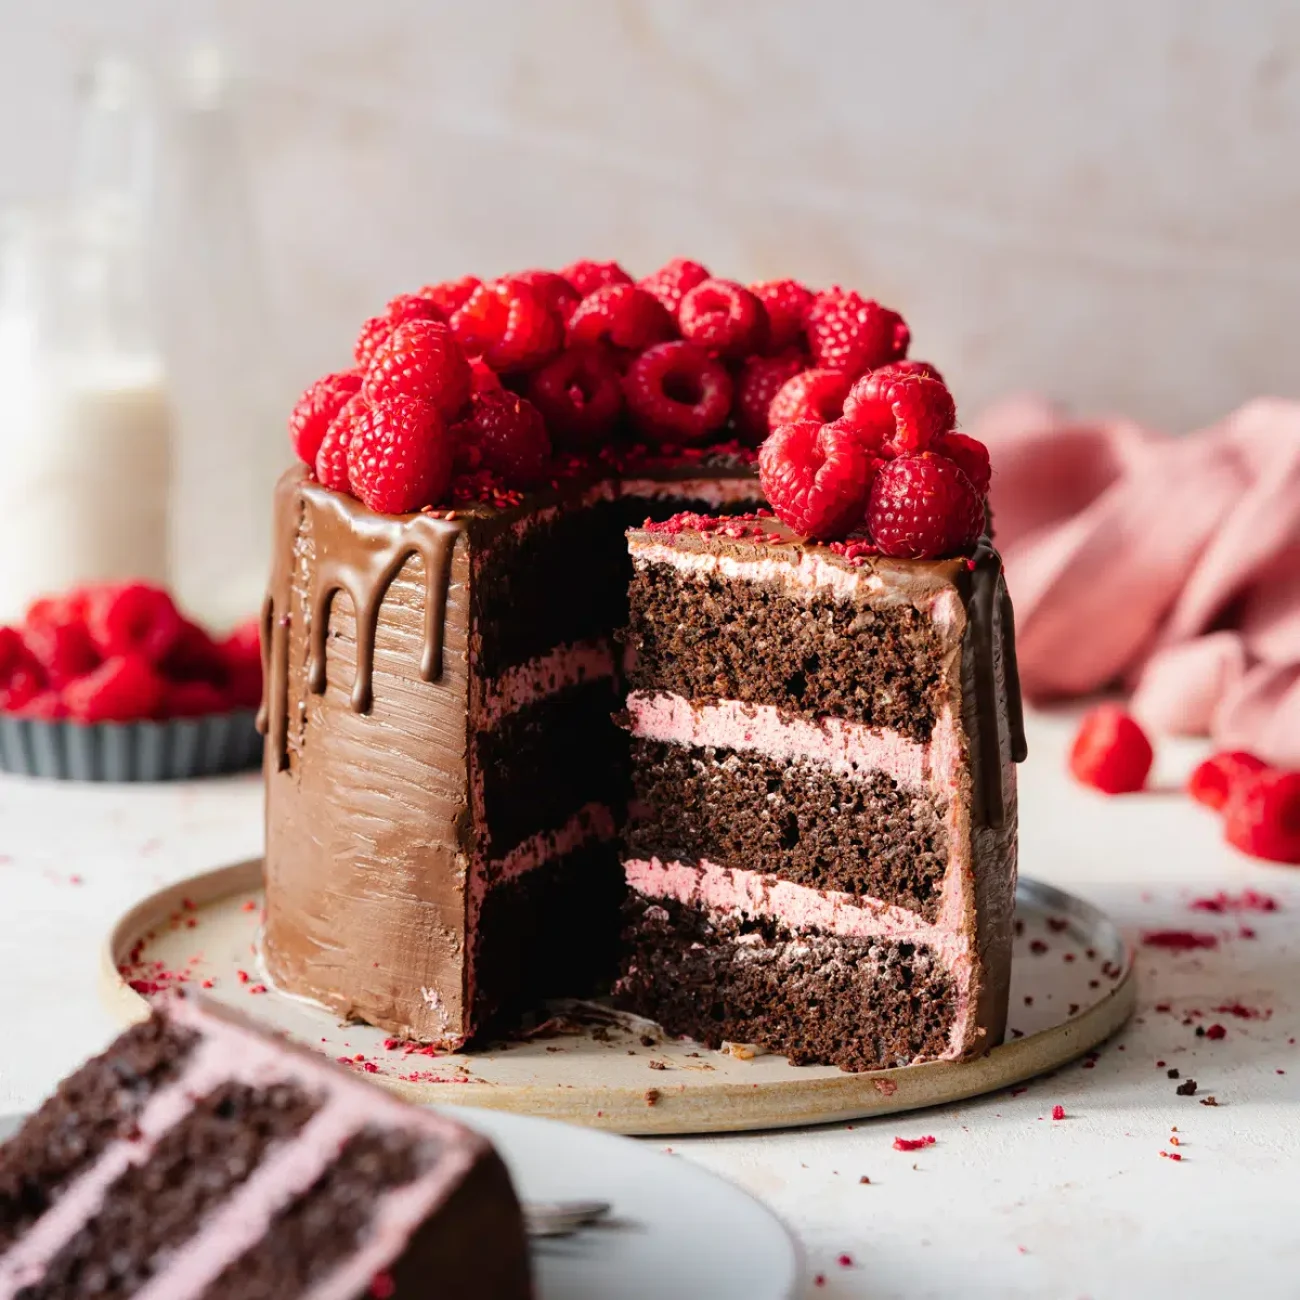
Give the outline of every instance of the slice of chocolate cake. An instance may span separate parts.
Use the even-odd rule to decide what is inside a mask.
[[[728,520],[683,516],[629,533],[634,567],[627,652],[629,686],[625,722],[631,736],[635,795],[626,856],[628,954],[616,994],[624,1006],[716,1048],[725,1040],[761,1045],[798,1063],[829,1063],[856,1070],[970,1056],[1000,1042],[1005,1026],[1016,866],[1015,762],[1023,756],[1010,607],[997,554],[984,542],[970,559],[888,560],[865,546],[811,544],[772,517]]]
[[[519,1300],[531,1294],[523,1220],[505,1168],[485,1138],[431,1111],[412,1107],[303,1050],[286,1046],[212,1006],[176,997],[70,1076],[0,1151],[0,1296],[8,1300],[70,1300],[88,1296],[158,1300],[339,1300],[438,1296]]]
[[[759,492],[751,467],[734,459],[703,465],[697,456],[685,464],[645,463],[629,479],[593,472],[526,497],[403,516],[381,515],[293,470],[278,485],[275,568],[265,612],[267,809],[265,965],[276,986],[396,1034],[450,1048],[511,1024],[547,997],[589,994],[616,974],[623,884],[617,851],[628,791],[627,737],[611,720],[622,700],[612,634],[625,623],[630,565],[622,533],[630,520],[667,516],[687,502],[726,510],[754,505]]]

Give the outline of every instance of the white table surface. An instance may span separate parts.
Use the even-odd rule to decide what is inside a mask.
[[[1035,717],[1030,726],[1031,758],[1022,770],[1022,872],[1073,889],[1109,911],[1135,942],[1147,928],[1186,928],[1223,935],[1217,949],[1182,955],[1140,946],[1138,1016],[1090,1068],[1075,1064],[1013,1096],[1008,1091],[959,1106],[865,1123],[760,1135],[669,1140],[658,1143],[735,1181],[770,1204],[801,1237],[810,1262],[808,1296],[936,1297],[1297,1296],[1300,1284],[1300,870],[1251,862],[1221,844],[1216,819],[1171,790],[1196,754],[1190,745],[1164,745],[1159,776],[1171,792],[1109,800],[1072,787],[1062,772],[1070,721]],[[172,787],[89,787],[0,779],[0,980],[10,1007],[0,1055],[0,1113],[29,1108],[116,1030],[96,995],[98,948],[111,922],[134,900],[180,877],[261,852],[260,783],[252,777]],[[1251,888],[1269,893],[1282,905],[1275,914],[1216,915],[1190,910],[1192,897]],[[915,1154],[892,1150],[893,1137],[929,1135],[937,1144]],[[1197,1097],[1177,1096],[1169,1067],[1197,1080]],[[1211,1009],[1236,1004],[1272,1015],[1247,1020]],[[1222,1041],[1196,1037],[1194,1023],[1227,1027]],[[1049,1119],[1057,1103],[1069,1118]]]

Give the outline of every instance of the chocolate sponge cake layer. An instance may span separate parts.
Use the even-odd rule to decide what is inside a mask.
[[[858,939],[813,931],[795,931],[774,918],[715,913],[699,905],[666,898],[650,899],[634,894],[627,903],[624,940],[630,956],[614,991],[617,1003],[657,1022],[670,1034],[690,1036],[715,1049],[727,1041],[757,1045],[784,1054],[793,1064],[828,1064],[854,1071],[884,1068],[942,1055],[951,1028],[955,992],[951,978],[931,952],[916,944],[879,938]]]
[[[921,743],[929,739],[942,703],[944,648],[931,620],[910,604],[871,609],[820,591],[797,597],[777,582],[736,582],[717,574],[686,573],[663,563],[638,563],[630,589],[631,609],[628,643],[633,649],[628,679],[633,689],[665,691],[693,700],[735,700],[775,706],[790,715],[812,718],[832,714],[849,721],[892,730]]]
[[[949,853],[945,806],[928,792],[908,790],[882,771],[851,779],[820,763],[777,759],[758,751],[742,751],[633,739],[632,754],[637,815],[628,833],[629,848],[635,853],[740,863],[754,870],[813,887],[866,896],[915,911],[928,923],[936,920]]]

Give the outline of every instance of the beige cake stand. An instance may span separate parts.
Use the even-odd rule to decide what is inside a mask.
[[[1102,1042],[1128,1020],[1137,997],[1132,955],[1109,919],[1093,906],[1051,886],[1022,879],[1019,889],[1011,1010],[1012,1036],[986,1056],[966,1063],[935,1063],[853,1075],[831,1067],[792,1067],[782,1057],[736,1048],[713,1052],[695,1043],[665,1039],[654,1025],[587,1002],[564,1007],[521,1040],[466,1054],[430,1056],[365,1025],[343,1023],[323,1008],[279,993],[266,982],[257,953],[262,899],[260,860],[199,875],[146,898],[117,922],[103,951],[102,990],[113,1012],[125,1022],[145,1016],[151,994],[181,982],[343,1062],[411,1100],[511,1110],[629,1134],[737,1131],[835,1122],[948,1103],[996,1090],[1065,1064]]]

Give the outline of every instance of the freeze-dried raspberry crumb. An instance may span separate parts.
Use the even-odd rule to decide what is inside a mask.
[[[678,320],[682,334],[687,339],[722,357],[735,360],[760,350],[766,342],[768,326],[766,312],[760,300],[741,285],[723,279],[711,279],[701,282],[686,294],[679,307]]]
[[[1109,794],[1131,793],[1144,788],[1154,757],[1154,751],[1144,731],[1132,717],[1117,705],[1103,705],[1090,710],[1081,721],[1070,751],[1069,768],[1076,781]]]
[[[685,258],[678,257],[671,260],[658,270],[638,282],[638,287],[653,295],[675,318],[687,293],[710,278],[710,273],[703,265]]]
[[[770,411],[773,401],[787,382],[804,371],[806,362],[798,351],[791,350],[777,355],[750,357],[742,363],[736,379],[733,413],[737,429],[743,438],[757,445],[771,432]]]
[[[640,352],[654,345],[674,338],[677,332],[671,315],[655,297],[634,285],[616,284],[599,289],[583,299],[568,319],[567,336],[570,345],[609,345],[623,353]]]
[[[375,1274],[370,1281],[368,1291],[373,1300],[388,1300],[396,1294],[396,1284],[392,1274],[386,1271],[382,1271]]]
[[[818,366],[840,370],[855,376],[905,357],[910,339],[910,331],[900,315],[854,292],[833,288],[816,295],[805,314],[805,329],[811,351]]]
[[[647,436],[664,443],[702,442],[725,424],[731,406],[732,382],[724,366],[702,349],[685,341],[662,343],[646,350],[632,364],[624,378],[624,390],[628,408],[638,428]]]
[[[940,558],[968,551],[984,530],[985,518],[983,502],[968,479],[952,462],[924,451],[918,455],[903,455],[885,463],[873,481],[867,515],[871,536],[884,555],[900,558]]]
[[[1276,898],[1252,889],[1246,889],[1241,894],[1233,895],[1221,890],[1214,895],[1199,897],[1192,900],[1189,905],[1192,910],[1219,913],[1244,911],[1273,912],[1279,910],[1280,906]]]
[[[893,1144],[894,1149],[906,1152],[919,1150],[936,1144],[936,1138],[930,1134],[914,1139],[895,1137]]]
[[[837,1264],[841,1267],[848,1268],[853,1266],[853,1258],[847,1253],[841,1253],[837,1258]]]
[[[597,262],[583,259],[562,268],[559,274],[572,285],[581,298],[585,298],[595,291],[608,285],[621,284],[634,284],[633,278],[616,262]]]
[[[1216,1023],[1206,1028],[1204,1036],[1211,1041],[1218,1041],[1226,1038],[1227,1034],[1226,1028],[1221,1024]]]
[[[804,326],[806,314],[814,299],[813,291],[797,281],[787,279],[750,284],[749,290],[764,306],[768,319],[768,349],[774,352],[797,346],[804,347]]]
[[[1042,939],[1035,939],[1030,941],[1029,948],[1030,952],[1036,955],[1040,955],[1048,951],[1048,945]]]
[[[446,419],[453,418],[468,401],[472,386],[472,372],[464,352],[445,323],[429,320],[419,320],[400,325],[377,349],[366,372],[362,390],[369,401],[376,403],[394,397],[405,397],[430,404]]]
[[[1168,929],[1144,932],[1141,937],[1142,945],[1178,952],[1190,951],[1198,949],[1212,949],[1218,946],[1218,937],[1212,933],[1196,932],[1185,930]]]
[[[879,462],[867,453],[853,431],[838,423],[820,424],[813,421],[803,421],[778,427],[763,444],[759,456],[759,477],[764,494],[780,519],[803,536],[822,539],[843,538],[862,520]]]
[[[1060,1104],[1053,1105],[1051,1116],[1054,1121],[1065,1120],[1066,1114],[1064,1106]]]

